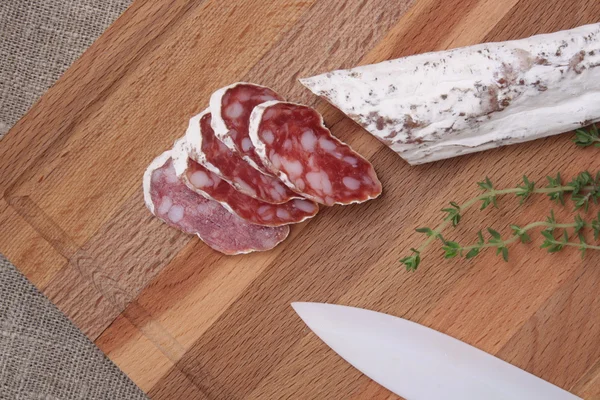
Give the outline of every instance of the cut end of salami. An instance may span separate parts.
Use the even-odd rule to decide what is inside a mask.
[[[270,88],[246,82],[238,82],[218,90],[211,96],[210,107],[213,117],[212,126],[217,137],[232,150],[242,156],[249,164],[265,173],[270,173],[256,154],[248,133],[250,115],[254,107],[267,101],[278,100],[284,100]]]
[[[155,159],[145,172],[143,181],[145,202],[151,212],[160,219],[169,225],[189,234],[195,234],[204,242],[212,248],[227,255],[241,254],[272,249],[289,235],[289,227],[268,227],[251,224],[232,214],[216,202],[205,198],[191,190],[177,177],[171,151],[167,151]]]
[[[382,187],[371,164],[349,146],[335,138],[324,125],[321,115],[310,107],[293,103],[271,101],[255,106],[250,118],[249,134],[258,154],[266,167],[294,191],[316,202],[327,205],[360,203],[378,197],[382,191]]]
[[[217,175],[188,157],[184,149],[185,145],[183,140],[179,140],[174,147],[174,166],[176,174],[186,185],[190,189],[204,197],[218,202],[225,208],[239,217],[251,223],[266,226],[280,226],[302,222],[315,216],[319,209],[317,204],[309,200],[303,199],[294,199],[282,204],[271,204],[257,200],[238,191],[232,186]]]
[[[186,140],[189,157],[194,160],[230,184],[236,189],[246,195],[265,202],[275,204],[282,204],[299,197],[296,193],[290,190],[272,174],[267,175],[253,167],[225,145],[215,136],[212,126],[212,114],[206,110],[204,112],[192,118],[186,134]]]

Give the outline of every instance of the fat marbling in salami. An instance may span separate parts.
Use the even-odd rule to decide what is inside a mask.
[[[251,223],[267,226],[279,226],[302,222],[316,215],[319,209],[317,204],[307,199],[293,199],[281,204],[272,204],[263,202],[239,192],[232,186],[217,175],[188,157],[187,152],[181,150],[185,143],[181,140],[175,144],[174,151],[176,155],[174,159],[174,165],[177,176],[192,190],[205,197],[218,202],[228,210],[243,219]]]
[[[189,234],[195,234],[210,247],[220,252],[228,255],[249,253],[255,251],[263,251],[271,249],[284,240],[289,234],[289,226],[275,227],[267,227],[248,223],[225,209],[217,202],[207,199],[192,191],[177,177],[173,164],[171,151],[167,151],[155,159],[145,172],[143,182],[145,204],[152,213],[167,224]]]
[[[210,107],[212,115],[212,125],[216,136],[232,150],[238,153],[251,165],[265,173],[270,174],[269,170],[265,167],[255,151],[248,133],[250,115],[254,107],[267,101],[276,100],[283,100],[278,94],[269,88],[251,83],[239,82],[217,90],[210,98]]]
[[[191,119],[186,134],[187,151],[190,157],[232,185],[239,191],[249,196],[268,203],[281,204],[300,196],[290,190],[277,178],[271,175],[267,175],[254,168],[239,156],[224,145],[214,134],[211,124],[211,113],[207,110]]]
[[[293,103],[271,101],[259,105],[253,110],[250,120],[250,137],[265,166],[291,188],[305,197],[325,205],[360,203],[381,195],[382,187],[371,164],[349,146],[335,138],[324,125],[321,115],[310,107]]]

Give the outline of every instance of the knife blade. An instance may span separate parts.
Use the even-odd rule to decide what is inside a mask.
[[[465,400],[575,400],[580,398],[560,388],[483,351],[442,333],[408,320],[369,310],[332,304],[303,302],[294,302],[292,307],[310,329],[334,351],[357,369],[392,392],[409,400],[429,400],[434,399]]]

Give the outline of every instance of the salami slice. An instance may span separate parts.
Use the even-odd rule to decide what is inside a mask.
[[[186,134],[186,141],[190,157],[232,185],[239,191],[249,196],[268,203],[281,204],[300,196],[288,189],[280,180],[273,176],[264,174],[247,163],[240,156],[229,149],[219,140],[215,136],[211,124],[211,114],[207,110],[191,119]]]
[[[178,141],[175,146],[174,153],[178,155],[174,158],[174,167],[178,177],[185,183],[188,188],[209,199],[217,201],[228,210],[243,219],[251,223],[267,226],[279,226],[301,222],[315,216],[318,211],[318,205],[310,200],[302,199],[294,199],[282,204],[269,204],[250,197],[238,191],[220,177],[188,157],[187,153],[176,148],[183,146],[184,141]]]
[[[267,167],[291,188],[307,198],[326,205],[360,203],[381,195],[382,187],[371,164],[349,146],[335,138],[324,125],[321,115],[315,110],[307,106],[287,102],[271,101],[257,106],[252,113],[250,120],[250,135],[257,152]]]
[[[572,130],[600,120],[600,22],[569,30],[512,41],[482,44],[445,51],[422,54],[344,70],[334,71],[301,80],[302,84],[334,105],[395,151],[410,164],[420,164],[516,143],[528,141]]]
[[[255,151],[248,133],[250,115],[256,105],[273,100],[284,100],[276,92],[264,86],[243,82],[238,82],[218,90],[210,97],[210,108],[213,116],[212,125],[216,136],[232,150],[241,155],[249,164],[265,173],[270,174],[269,170],[265,167]]]
[[[248,223],[225,209],[219,203],[205,198],[190,190],[177,178],[173,164],[171,151],[167,151],[155,159],[145,172],[143,181],[144,197],[147,206],[152,213],[167,224],[189,234],[195,234],[210,247],[222,253],[230,255],[249,253],[255,251],[263,251],[271,249],[284,240],[289,234],[289,226],[275,227],[266,227]]]

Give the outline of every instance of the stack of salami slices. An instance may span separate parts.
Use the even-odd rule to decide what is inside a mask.
[[[290,224],[299,223],[315,216],[319,209],[319,204],[330,206],[336,204],[344,205],[364,202],[380,195],[382,187],[371,164],[346,144],[334,137],[324,125],[321,115],[310,107],[285,101],[271,89],[251,83],[237,83],[216,91],[211,97],[209,108],[191,119],[185,136],[175,142],[174,147],[157,157],[150,165],[144,174],[144,190],[145,202],[152,213],[166,223],[187,233],[196,234],[210,247],[225,254],[240,254],[271,249],[288,237]]]

